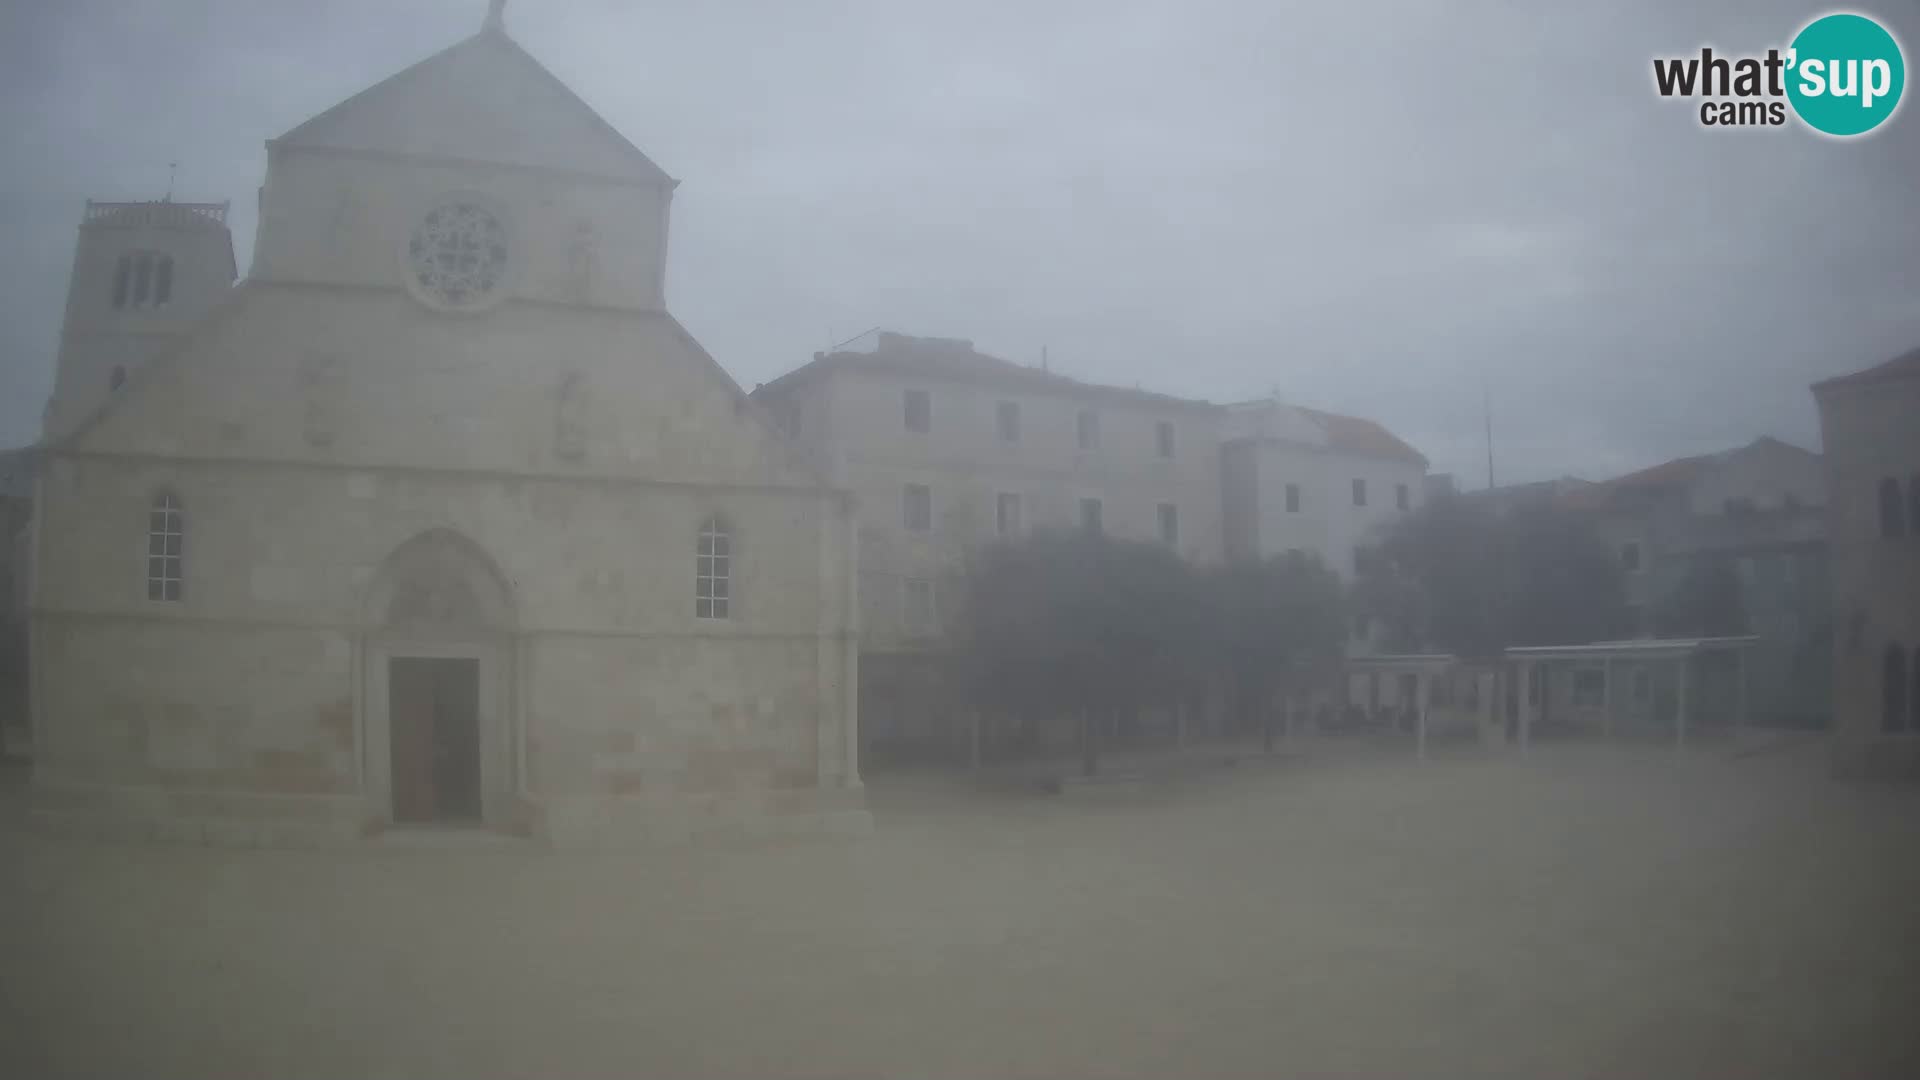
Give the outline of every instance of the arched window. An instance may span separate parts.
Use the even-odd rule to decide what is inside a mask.
[[[1904,534],[1903,517],[1902,494],[1898,480],[1891,477],[1881,479],[1879,487],[1879,513],[1881,536],[1886,537],[1898,537]]]
[[[172,492],[162,492],[155,497],[151,505],[149,517],[147,567],[147,590],[149,599],[159,601],[180,601],[182,591],[182,559],[184,535],[184,516],[180,501]]]
[[[113,290],[113,305],[116,309],[125,307],[128,300],[132,267],[132,256],[123,253],[117,261]]]
[[[702,524],[698,539],[696,587],[696,617],[706,619],[725,619],[729,617],[731,592],[730,585],[731,541],[729,529],[723,519],[714,515]]]
[[[1883,659],[1883,730],[1890,732],[1908,731],[1908,676],[1906,651],[1896,642],[1886,646]]]

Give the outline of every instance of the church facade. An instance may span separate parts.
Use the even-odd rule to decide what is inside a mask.
[[[269,142],[253,268],[239,285],[222,206],[90,203],[79,242],[38,480],[31,632],[36,812],[53,825],[244,843],[353,842],[410,826],[467,826],[567,846],[602,846],[717,830],[859,829],[866,823],[856,757],[855,521],[850,497],[790,450],[746,395],[665,309],[663,284],[673,181],[507,36],[496,13],[480,32]]]

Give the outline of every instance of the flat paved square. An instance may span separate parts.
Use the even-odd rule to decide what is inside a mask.
[[[873,785],[878,832],[866,840],[587,856],[490,851],[244,852],[60,843],[20,828],[17,790],[0,843],[0,1071],[13,1076],[485,1077],[1479,1076],[1758,1077],[1920,1076],[1920,789],[1828,782],[1815,750],[1735,761],[1722,752],[1543,748],[1527,759],[1462,756],[1427,762],[1353,753],[1215,772],[1167,787],[1038,798],[976,794],[928,780]]]

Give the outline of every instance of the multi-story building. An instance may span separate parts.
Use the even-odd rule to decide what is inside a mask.
[[[1753,721],[1765,724],[1817,725],[1825,720],[1830,676],[1827,654],[1831,625],[1826,602],[1826,548],[1822,513],[1826,486],[1819,455],[1769,437],[1733,450],[1672,460],[1613,480],[1571,488],[1561,495],[1562,504],[1591,513],[1599,535],[1614,548],[1622,571],[1627,610],[1620,634],[1629,637],[1703,633],[1701,626],[1681,625],[1689,614],[1679,609],[1680,598],[1708,574],[1725,574],[1738,580],[1739,617],[1758,639],[1748,662]]]
[[[967,552],[991,540],[1048,528],[1091,528],[1122,538],[1166,543],[1192,562],[1217,562],[1222,554],[1219,474],[1219,410],[1210,404],[1138,390],[1087,383],[981,354],[969,342],[878,332],[825,354],[755,391],[805,459],[857,499],[862,700],[870,707],[861,734],[871,746],[915,744],[953,727],[955,697],[942,686],[938,647]]]
[[[1227,554],[1234,558],[1264,558],[1292,551],[1315,556],[1347,582],[1354,578],[1361,551],[1387,526],[1416,509],[1427,498],[1426,457],[1373,421],[1296,406],[1273,398],[1227,406],[1227,433],[1222,452]]]
[[[957,730],[957,695],[941,685],[940,640],[967,553],[986,542],[1043,528],[1091,528],[1122,538],[1166,543],[1196,565],[1296,551],[1315,553],[1347,579],[1352,577],[1355,549],[1379,526],[1417,508],[1424,496],[1425,458],[1375,423],[1269,401],[1229,407],[1134,389],[1088,383],[979,353],[968,342],[875,332],[762,386],[753,395],[788,433],[797,453],[838,487],[855,492],[859,525],[862,739],[875,749],[927,744]]]
[[[1920,775],[1920,420],[1920,352],[1919,348],[1876,367],[1814,384],[1813,391],[1820,410],[1828,495],[1826,519],[1831,557],[1831,609],[1834,622],[1832,711],[1836,769],[1844,773]]]

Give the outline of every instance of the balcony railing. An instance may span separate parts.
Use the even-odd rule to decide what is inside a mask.
[[[163,200],[146,202],[100,202],[88,200],[83,221],[90,224],[109,220],[117,225],[191,226],[211,222],[225,227],[230,202],[210,203],[181,203]]]

